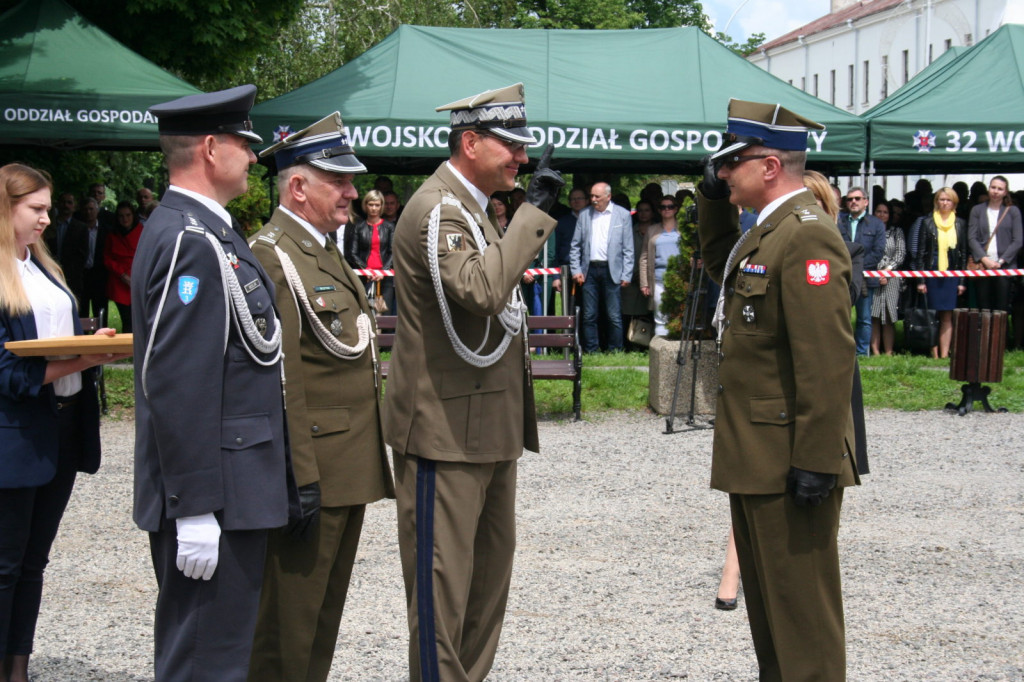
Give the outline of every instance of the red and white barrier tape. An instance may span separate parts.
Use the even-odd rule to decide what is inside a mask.
[[[1018,276],[1024,275],[1024,269],[999,269],[995,270],[959,270],[937,271],[911,271],[907,270],[899,271],[894,270],[888,271],[864,271],[864,277],[873,278],[887,277],[900,278],[918,278],[981,277]]]
[[[371,276],[375,274],[379,274],[383,276],[390,277],[394,276],[394,270],[389,270],[355,269],[354,273],[360,276]],[[557,275],[561,272],[559,268],[535,268],[526,270],[524,274],[530,274],[535,276],[542,275]]]

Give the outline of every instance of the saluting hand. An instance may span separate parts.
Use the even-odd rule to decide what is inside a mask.
[[[546,214],[554,203],[560,190],[566,183],[559,172],[549,168],[550,161],[553,151],[553,145],[549,144],[543,153],[527,189],[525,201],[535,206]]]

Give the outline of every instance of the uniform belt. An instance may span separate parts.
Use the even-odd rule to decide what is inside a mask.
[[[607,266],[609,261],[605,260],[592,260],[588,262],[591,265],[600,265]]]
[[[73,396],[56,396],[56,404],[58,411],[76,405],[80,397],[77,394]]]

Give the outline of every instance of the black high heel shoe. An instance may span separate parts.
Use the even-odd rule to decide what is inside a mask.
[[[738,597],[731,599],[723,599],[716,597],[715,600],[715,608],[719,610],[728,611],[735,610],[738,605]]]

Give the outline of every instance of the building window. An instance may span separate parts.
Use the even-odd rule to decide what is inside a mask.
[[[814,73],[813,78],[813,95],[818,98],[819,95],[819,75]]]
[[[964,45],[970,47],[968,46],[972,46],[973,42],[973,34],[971,33],[966,33],[964,39]]]
[[[836,72],[834,69],[830,71],[830,100],[829,100],[832,105],[836,105],[836,92],[837,88],[836,77]]]
[[[881,98],[884,99],[888,96],[888,79],[889,75],[888,60],[888,55],[882,55],[882,73],[881,75],[882,79]]]
[[[853,107],[855,100],[855,68],[853,64],[848,65],[848,107]]]
[[[944,42],[944,51],[949,50],[952,46],[952,39],[946,39]]]
[[[870,102],[869,87],[869,60],[864,60],[863,65],[863,100],[864,104],[868,104]]]
[[[793,80],[789,78],[788,83],[791,87],[793,84]]]
[[[902,84],[906,84],[908,82],[910,74],[909,55],[909,50],[902,50],[902,67],[903,73]]]
[[[933,51],[934,47],[933,43],[928,45],[928,49],[927,64],[929,65],[932,63],[933,59]]]
[[[801,90],[805,92],[806,92],[806,77],[802,75],[801,80]]]

